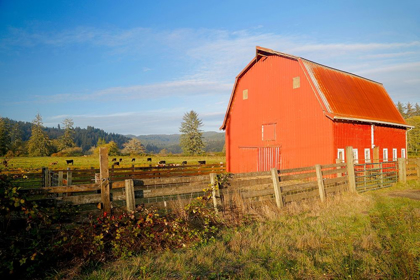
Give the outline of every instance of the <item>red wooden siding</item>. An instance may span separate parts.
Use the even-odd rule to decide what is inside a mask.
[[[261,59],[256,63],[238,80],[231,104],[226,126],[227,164],[228,172],[242,172],[257,171],[261,166],[261,155],[257,152],[264,147],[278,148],[280,155],[275,156],[271,167],[291,168],[318,163],[330,163],[333,151],[332,124],[330,120],[325,117],[300,65],[297,60],[275,56],[270,56]],[[275,124],[275,140],[262,140],[262,128],[263,124]],[[300,87],[293,90],[293,77],[300,77]],[[243,100],[242,92],[248,89],[248,99]],[[269,168],[266,163],[264,169]]]

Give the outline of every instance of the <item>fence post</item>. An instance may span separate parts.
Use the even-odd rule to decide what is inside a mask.
[[[125,182],[125,189],[126,201],[126,205],[127,211],[134,211],[135,209],[135,202],[134,185],[134,181],[131,179],[126,179]]]
[[[281,191],[278,174],[278,172],[276,168],[272,168],[271,171],[271,176],[272,178],[274,191],[276,202],[277,207],[280,208],[284,206],[284,204]]]
[[[379,146],[375,146],[373,149],[373,163],[379,163]]]
[[[399,179],[398,181],[402,183],[406,183],[406,162],[405,158],[398,158],[398,169]]]
[[[72,173],[69,167],[67,169],[67,182],[66,186],[68,186],[72,185]]]
[[[43,167],[42,168],[42,187],[46,187],[47,186],[46,183],[46,172],[47,168]]]
[[[212,192],[212,197],[214,208],[216,213],[218,213],[217,205],[216,190],[216,184],[217,186],[216,178],[216,174],[214,173],[210,173],[210,177]]]
[[[338,158],[337,160],[336,158],[336,164],[341,164],[342,162],[342,160]],[[342,177],[343,174],[341,173],[337,173],[337,177]],[[341,169],[341,166],[339,166],[335,169],[339,169],[337,170]]]
[[[63,184],[63,171],[59,171],[58,174],[58,186],[62,186]]]
[[[352,146],[348,146],[347,148],[346,146],[346,152],[347,166],[347,170],[349,185],[350,192],[356,192],[355,172],[354,167],[354,161],[353,150]]]
[[[110,191],[111,185],[110,187],[110,182],[108,164],[108,148],[106,147],[100,147],[99,150],[100,171],[101,193],[101,198],[103,209],[104,212],[111,213]]]
[[[383,170],[383,162],[381,162],[380,165],[380,183],[382,189],[384,187],[384,183]]]
[[[317,164],[318,165],[315,165],[316,174],[317,176],[317,180],[321,202],[324,202],[325,200],[325,190],[323,182],[322,172],[321,169],[321,165]]]

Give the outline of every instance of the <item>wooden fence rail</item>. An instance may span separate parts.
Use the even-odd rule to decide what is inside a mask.
[[[36,179],[40,182],[22,189],[29,191],[41,190],[45,193],[43,197],[38,194],[36,199],[42,198],[52,200],[56,203],[70,203],[78,205],[98,205],[105,211],[111,211],[111,207],[123,206],[130,210],[141,204],[158,204],[164,206],[172,200],[187,200],[204,194],[206,190],[211,190],[213,204],[216,209],[222,208],[232,202],[237,195],[246,200],[259,201],[270,199],[275,201],[278,207],[282,207],[288,203],[295,201],[318,199],[322,201],[333,195],[346,191],[351,191],[353,184],[356,192],[358,174],[363,174],[364,178],[373,178],[370,182],[389,186],[386,180],[389,172],[393,176],[398,173],[398,181],[403,182],[407,179],[420,179],[420,159],[400,159],[397,165],[393,163],[372,163],[369,172],[360,169],[361,164],[355,166],[349,157],[348,163],[339,162],[335,164],[319,165],[299,168],[237,174],[224,174],[224,166],[216,164],[211,165],[137,168],[109,169],[105,163],[100,170],[96,169],[74,170],[56,170],[52,171],[45,168],[42,173],[31,173],[31,180]],[[15,179],[19,182],[26,180],[23,176],[19,175]],[[219,185],[222,176],[227,177],[224,185]],[[104,153],[101,163],[106,158]]]

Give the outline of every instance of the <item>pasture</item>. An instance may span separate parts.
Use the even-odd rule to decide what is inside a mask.
[[[92,167],[99,168],[99,162],[98,155],[89,155],[91,156],[67,157],[17,157],[8,159],[8,165],[7,169],[1,162],[3,162],[4,158],[0,158],[0,170],[14,170],[18,169],[31,170],[37,170],[47,166],[50,169],[64,169],[68,167],[72,169],[87,169]],[[221,162],[225,163],[225,156],[208,155],[198,156],[192,156],[172,155],[168,156],[154,155],[148,156],[109,156],[109,167],[111,168],[114,162],[112,160],[115,158],[120,164],[114,168],[130,167],[133,165],[137,167],[145,167],[151,165],[155,166],[160,161],[166,161],[166,164],[182,164],[183,161],[187,161],[187,165],[197,165],[199,161],[206,161],[207,164],[217,164]],[[73,160],[74,164],[67,165],[66,160]],[[151,162],[147,162],[147,158],[152,158]],[[133,157],[136,161],[132,161]]]

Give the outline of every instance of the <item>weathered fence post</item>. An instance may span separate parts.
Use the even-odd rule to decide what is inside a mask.
[[[276,168],[272,168],[271,171],[271,176],[272,178],[274,191],[276,202],[277,207],[280,208],[284,206],[284,202],[282,196],[279,180],[278,173]]]
[[[342,160],[338,158],[337,160],[336,158],[336,164],[341,164],[342,162]],[[341,173],[337,173],[337,177],[342,177],[343,174]],[[339,166],[335,169],[339,169],[337,170],[341,169],[341,166]]]
[[[346,149],[347,169],[349,185],[350,192],[356,192],[355,172],[354,167],[354,161],[353,150],[352,146],[347,146]]]
[[[210,179],[212,191],[212,197],[214,208],[216,213],[218,213],[217,205],[216,190],[217,185],[216,174],[214,173],[210,173]]]
[[[127,211],[134,211],[135,209],[135,202],[134,185],[134,181],[131,179],[126,179],[125,182],[125,189],[126,201],[126,205]]]
[[[379,146],[375,146],[373,149],[373,163],[379,163]]]
[[[47,175],[46,177],[46,172],[47,168],[46,167],[42,167],[42,187],[47,187],[46,181]]]
[[[63,184],[63,171],[59,171],[58,174],[58,186],[62,186]]]
[[[317,180],[321,202],[324,202],[325,200],[325,191],[322,174],[321,167],[322,166],[318,164],[316,165],[315,166],[316,174],[317,176]]]
[[[381,162],[380,165],[380,185],[382,189],[384,187],[384,183],[383,168],[383,162]]]
[[[72,173],[69,167],[67,169],[67,181],[66,186],[68,186],[72,185]]]
[[[398,158],[398,169],[399,179],[398,181],[402,183],[406,183],[406,162],[405,158]]]
[[[101,198],[103,209],[104,212],[111,213],[110,191],[111,188],[110,183],[108,164],[108,148],[106,147],[100,147],[99,150],[100,171],[101,193]]]

